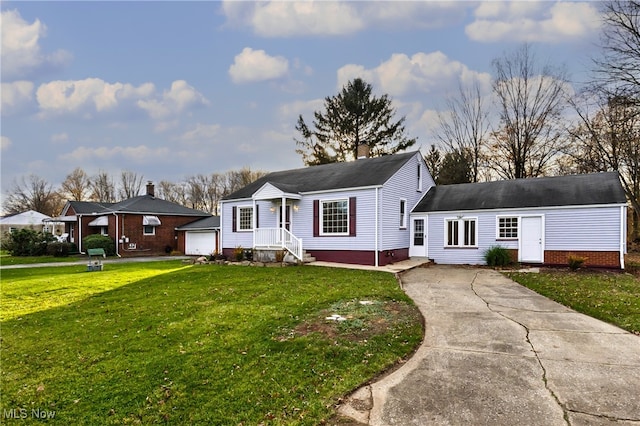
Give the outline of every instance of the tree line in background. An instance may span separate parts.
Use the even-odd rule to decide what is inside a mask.
[[[526,44],[493,60],[492,97],[483,96],[479,82],[459,86],[459,91],[446,100],[447,112],[440,112],[434,137],[438,144],[431,145],[424,158],[437,184],[448,184],[618,170],[625,191],[634,211],[634,237],[640,230],[640,72],[640,1],[613,0],[603,4],[603,20],[600,55],[593,58],[593,79],[581,92],[573,94],[566,69],[539,61],[530,45]],[[348,82],[337,95],[324,98],[324,110],[315,112],[310,126],[300,114],[296,127],[302,138],[294,140],[305,164],[312,165],[353,160],[360,144],[368,144],[371,156],[389,155],[412,147],[417,141],[405,134],[405,117],[396,120],[389,96],[374,97],[371,84],[357,78]],[[58,191],[35,176],[18,183],[5,204],[5,210],[16,211],[30,208],[47,214],[59,210],[61,198],[110,202],[139,194],[143,184],[142,176],[126,171],[121,173],[117,190],[113,178],[104,173],[89,178],[80,168],[69,175]],[[200,210],[215,212],[222,197],[260,177],[264,173],[244,169],[220,174],[190,176],[182,183],[160,182],[157,186],[157,196]]]
[[[142,175],[124,169],[119,175],[115,176],[103,171],[91,176],[81,168],[77,168],[69,174],[58,188],[37,175],[29,175],[14,182],[13,187],[4,201],[3,206],[5,210],[9,214],[32,210],[51,216],[59,215],[67,201],[90,201],[102,203],[113,203],[144,194],[146,189],[146,181]],[[155,196],[191,208],[216,214],[220,200],[224,197],[254,181],[266,173],[245,167],[239,170],[233,170],[222,173],[202,174],[191,176],[180,182],[176,183],[164,180],[155,185]]]

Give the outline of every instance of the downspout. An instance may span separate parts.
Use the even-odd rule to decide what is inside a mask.
[[[623,205],[621,208],[620,234],[620,263],[621,269],[625,269],[624,260],[624,254],[626,250],[625,238],[627,233],[626,226],[626,215],[625,211],[627,207]]]
[[[116,231],[115,236],[116,256],[121,257],[121,256],[119,253],[119,239],[118,234],[119,230],[118,223],[118,217],[117,213],[114,212],[113,214],[115,217],[115,227]]]
[[[81,254],[85,254],[82,250],[82,214],[78,215],[78,244],[79,250],[78,250]]]
[[[375,192],[375,231],[374,235],[375,241],[374,246],[375,244],[375,267],[379,267],[379,243],[378,239],[379,231],[379,220],[378,216],[379,204],[379,189],[380,188],[376,187]]]

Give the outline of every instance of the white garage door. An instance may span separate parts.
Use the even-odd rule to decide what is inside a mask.
[[[212,231],[207,231],[205,232],[186,232],[185,237],[185,255],[210,255],[216,251],[216,233]]]

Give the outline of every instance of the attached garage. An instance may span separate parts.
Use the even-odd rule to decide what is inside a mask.
[[[178,237],[178,246],[180,251],[187,255],[196,255],[194,256],[210,255],[219,252],[219,240],[220,220],[219,216],[211,216],[180,227],[176,229]]]
[[[185,231],[185,255],[208,255],[217,252],[217,245],[218,231]]]

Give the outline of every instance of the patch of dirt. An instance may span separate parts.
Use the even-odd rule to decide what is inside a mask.
[[[386,333],[393,328],[422,319],[418,308],[405,302],[391,301],[367,301],[369,304],[362,304],[356,300],[342,301],[336,303],[330,308],[322,310],[309,319],[299,324],[286,336],[281,336],[277,339],[281,341],[298,336],[304,336],[314,333],[318,333],[329,339],[333,340],[340,338],[355,342],[369,339],[374,336]],[[344,321],[329,320],[332,315],[341,315]]]

